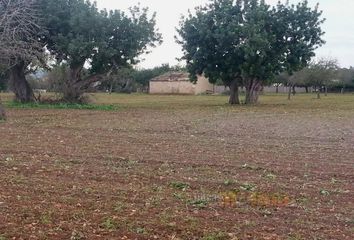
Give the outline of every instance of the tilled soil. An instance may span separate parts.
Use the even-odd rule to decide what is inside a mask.
[[[0,122],[0,239],[216,239],[327,239],[354,240],[354,110],[313,111],[297,109],[289,111],[258,107],[248,108],[206,106],[192,108],[124,108],[117,111],[63,110],[8,110],[8,122]],[[235,201],[224,198],[225,193],[234,192]],[[271,201],[272,196],[280,196],[281,205]],[[254,202],[256,196],[264,196]]]

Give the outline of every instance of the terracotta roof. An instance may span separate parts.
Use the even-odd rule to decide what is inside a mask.
[[[189,78],[189,74],[186,72],[169,72],[154,78],[149,81],[153,81],[166,82],[177,81],[190,81]]]

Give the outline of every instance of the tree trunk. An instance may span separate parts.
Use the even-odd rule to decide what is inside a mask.
[[[15,94],[16,100],[22,103],[31,102],[35,100],[34,94],[32,89],[26,79],[25,74],[26,65],[25,65],[24,61],[21,61],[15,65],[11,68],[9,70],[9,77],[12,88]]]
[[[110,84],[109,94],[112,94],[113,88],[113,83]]]
[[[344,94],[345,90],[345,88],[343,86],[341,89],[341,94]]]
[[[291,94],[292,86],[289,85],[288,88],[288,100],[291,100]]]
[[[2,120],[6,120],[6,113],[1,101],[1,98],[0,101],[0,122]]]
[[[100,74],[92,75],[85,78],[82,78],[82,71],[84,64],[85,63],[81,63],[81,64],[72,65],[69,70],[67,79],[63,85],[62,94],[63,92],[63,99],[68,102],[74,103],[78,103],[82,102],[82,97],[85,92],[89,89],[92,84],[101,80],[106,75]]]
[[[239,93],[237,79],[236,79],[232,81],[229,86],[230,88],[230,93],[229,104],[233,105],[237,105],[240,104],[239,97]]]
[[[316,86],[315,90],[317,93],[317,99],[320,99],[320,93],[321,89],[319,87],[318,90]]]
[[[296,94],[296,88],[295,90],[296,86],[294,84],[292,87],[292,95],[295,96]]]
[[[79,64],[74,66],[70,66],[69,73],[68,71],[68,76],[63,86],[62,92],[64,100],[70,102],[79,102],[81,97],[83,93],[79,84],[82,79],[81,78],[81,72],[83,68],[83,64]]]
[[[246,87],[246,95],[245,104],[254,104],[258,103],[259,93],[261,89],[261,83],[260,81],[256,79],[251,79],[253,80],[248,81],[248,83]]]
[[[329,87],[325,86],[325,96],[329,95],[328,94],[328,88]]]
[[[132,90],[132,85],[131,87],[132,83],[132,80],[129,78],[122,87],[122,93],[126,93],[131,94]]]
[[[276,94],[280,93],[279,92],[279,85],[276,85]]]
[[[306,93],[310,93],[309,92],[308,86],[305,86]]]

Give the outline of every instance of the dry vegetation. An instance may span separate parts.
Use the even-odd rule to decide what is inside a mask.
[[[289,102],[284,95],[261,97],[261,105],[250,107],[243,106],[233,107],[223,104],[228,100],[223,96],[159,96],[137,95],[103,95],[94,95],[99,104],[113,104],[118,106],[114,111],[35,109],[7,109],[8,121],[0,123],[0,239],[229,239],[329,239],[352,240],[354,235],[354,150],[354,95],[331,95],[318,101],[312,95],[299,95]],[[4,102],[8,101],[11,95],[1,95]]]

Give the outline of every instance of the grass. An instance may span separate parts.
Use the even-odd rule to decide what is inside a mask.
[[[208,203],[208,201],[206,200],[201,199],[199,200],[194,200],[188,201],[189,204],[194,207],[199,209],[203,209],[207,207]]]
[[[87,110],[94,110],[109,111],[113,111],[117,110],[117,106],[109,105],[103,105],[85,104],[65,103],[57,103],[53,104],[43,103],[21,103],[13,101],[11,101],[5,103],[5,107],[9,108],[20,109],[66,109]]]
[[[217,232],[215,233],[211,233],[206,235],[201,239],[204,240],[226,240],[231,238],[226,233],[222,232]]]
[[[228,96],[220,95],[200,95],[196,96],[190,95],[186,95],[182,96],[178,95],[159,95],[137,94],[125,95],[127,94],[114,94],[110,95],[101,93],[95,95],[96,102],[99,104],[108,104],[117,105],[124,108],[168,109],[186,109],[203,107],[204,108],[213,108],[217,107],[228,108],[237,108],[244,111],[256,111],[261,109],[270,110],[274,110],[275,106],[279,110],[285,110],[289,111],[300,110],[317,110],[321,109],[336,110],[342,109],[344,110],[353,108],[352,106],[354,95],[352,94],[329,94],[327,97],[323,96],[318,101],[315,94],[298,94],[289,101],[286,94],[267,94],[260,96],[260,104],[253,106],[248,106],[244,105],[240,106],[231,106],[227,104],[228,100]]]
[[[176,109],[207,108],[212,108],[227,109],[232,108],[241,111],[255,111],[266,110],[287,112],[302,111],[306,110],[317,111],[322,109],[333,110],[351,110],[354,96],[353,94],[330,94],[326,97],[323,95],[321,99],[317,99],[315,94],[298,94],[289,101],[286,94],[266,94],[260,96],[260,100],[258,105],[252,106],[240,105],[242,106],[231,106],[227,104],[228,100],[228,96],[220,95],[166,95],[132,94],[113,94],[99,93],[89,95],[93,100],[94,104],[76,104],[64,103],[58,104],[34,103],[24,104],[13,102],[13,94],[9,93],[2,93],[0,95],[5,107],[19,109],[29,109],[33,108],[46,109],[82,109],[93,110],[114,111],[120,109],[131,109],[135,108],[142,109]],[[47,93],[44,97],[50,97],[54,94]],[[244,98],[241,96],[241,100]]]
[[[40,220],[41,223],[47,225],[52,223],[52,213],[48,212],[50,213],[45,213],[41,215]]]
[[[101,226],[106,230],[113,230],[117,229],[117,224],[115,220],[111,218],[107,218],[102,222]]]
[[[178,182],[172,182],[171,181],[170,186],[173,188],[184,191],[188,189],[189,187],[190,189],[190,185],[188,183]]]

